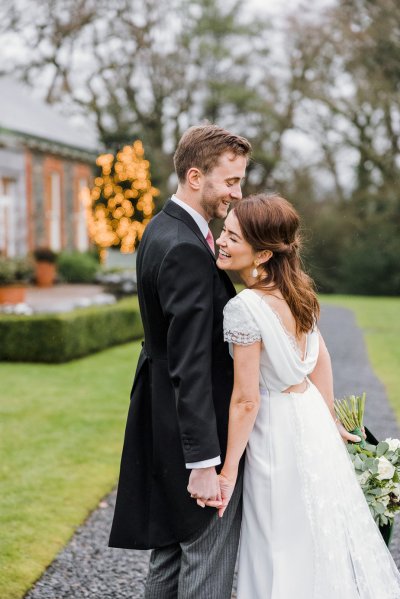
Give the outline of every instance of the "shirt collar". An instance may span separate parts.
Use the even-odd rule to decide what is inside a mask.
[[[208,223],[201,214],[200,214],[190,206],[186,203],[178,198],[174,193],[171,197],[171,200],[177,204],[189,214],[195,221],[204,237],[206,237],[208,233],[209,229]]]

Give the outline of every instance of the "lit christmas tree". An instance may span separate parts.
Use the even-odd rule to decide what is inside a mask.
[[[135,250],[143,234],[144,230],[154,213],[155,204],[153,200],[159,193],[158,189],[152,187],[150,177],[150,163],[144,157],[144,149],[141,141],[137,140],[130,146],[126,146],[114,157],[112,153],[99,155],[96,162],[101,169],[101,176],[95,177],[94,186],[87,195],[85,201],[87,212],[88,231],[91,239],[99,248],[101,260],[105,257],[106,249],[112,247],[120,247],[121,253],[128,253]]]

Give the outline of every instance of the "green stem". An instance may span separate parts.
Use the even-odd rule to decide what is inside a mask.
[[[360,442],[355,442],[355,444],[360,446],[363,450],[364,449],[366,448],[366,444],[362,431],[360,427],[357,427],[350,431],[352,435],[353,434],[359,436],[361,440]]]

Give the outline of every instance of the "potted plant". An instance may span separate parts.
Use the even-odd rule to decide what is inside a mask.
[[[25,301],[26,289],[26,285],[33,273],[33,268],[30,260],[26,258],[7,258],[3,256],[0,256],[0,304],[10,303],[11,304],[23,303]]]
[[[56,276],[56,268],[57,254],[47,247],[40,248],[37,248],[33,253],[35,260],[35,283],[40,287],[51,287],[54,283]]]

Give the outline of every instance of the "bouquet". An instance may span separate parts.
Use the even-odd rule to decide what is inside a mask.
[[[347,448],[355,470],[356,475],[360,484],[373,517],[380,528],[388,527],[392,528],[395,515],[400,509],[400,440],[388,438],[374,446],[364,441],[363,432],[363,419],[365,404],[365,393],[361,396],[352,396],[339,400],[335,400],[334,406],[337,417],[348,431],[361,437],[362,441],[358,443],[348,443]]]

